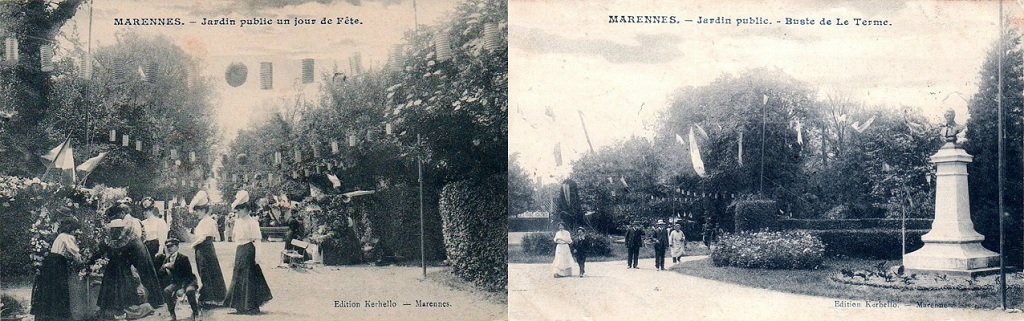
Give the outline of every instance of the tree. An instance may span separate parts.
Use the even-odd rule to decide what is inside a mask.
[[[522,213],[527,211],[536,209],[534,198],[534,187],[525,171],[518,161],[519,153],[514,153],[509,156],[508,182],[508,192],[509,198],[508,215],[510,216]]]
[[[1005,51],[1003,62],[1003,94],[1005,149],[1006,153],[1004,199],[1007,216],[1007,253],[1010,265],[1021,265],[1022,207],[1024,188],[1024,172],[1022,148],[1022,137],[1024,112],[1022,108],[1024,85],[1022,81],[1022,56],[1019,33],[1011,29],[1003,37],[1003,49],[995,45],[990,50],[981,68],[979,89],[969,102],[970,119],[966,123],[968,140],[964,145],[965,151],[974,156],[973,163],[968,165],[971,210],[972,218],[976,230],[985,236],[984,245],[990,249],[999,249],[998,189],[996,183],[998,179],[998,147],[997,76],[999,51]]]

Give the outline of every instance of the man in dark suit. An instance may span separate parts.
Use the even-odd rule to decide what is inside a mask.
[[[664,265],[666,251],[668,244],[668,232],[665,228],[666,224],[664,220],[658,220],[655,228],[653,238],[652,236],[655,255],[655,264],[657,270],[665,270]]]
[[[175,307],[177,300],[177,292],[183,291],[192,309],[192,320],[197,319],[199,314],[199,308],[196,296],[196,291],[198,287],[196,277],[193,271],[188,257],[177,252],[179,241],[174,238],[170,238],[165,243],[166,253],[161,253],[156,256],[156,261],[160,266],[158,274],[159,274],[164,287],[163,291],[171,321],[176,319]]]
[[[571,245],[573,253],[579,266],[579,277],[584,277],[585,271],[585,263],[591,247],[591,240],[586,231],[585,227],[581,226],[577,228],[577,232]]]
[[[627,230],[625,236],[625,244],[627,248],[628,255],[627,260],[628,268],[637,268],[639,251],[643,244],[643,232],[639,227],[639,223],[634,222]]]

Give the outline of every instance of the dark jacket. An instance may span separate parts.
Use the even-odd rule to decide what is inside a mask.
[[[195,281],[196,277],[192,269],[189,258],[182,253],[178,253],[175,261],[170,269],[164,269],[163,266],[168,258],[163,252],[155,256],[155,264],[157,268],[159,276],[164,286],[172,284],[187,284]]]
[[[670,232],[666,229],[661,230],[655,229],[653,238],[655,242],[654,244],[654,248],[659,250],[663,250],[668,246],[669,240],[668,233]]]
[[[626,230],[625,239],[625,243],[628,248],[637,248],[642,247],[643,243],[643,231],[640,229],[636,229],[630,228]]]
[[[590,252],[592,244],[591,243],[591,237],[584,234],[577,234],[573,241],[571,245],[573,249],[576,256],[581,256],[586,257]]]

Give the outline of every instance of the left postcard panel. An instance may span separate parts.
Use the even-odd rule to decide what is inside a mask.
[[[54,0],[50,1],[0,1],[0,282],[3,320],[507,320],[507,56],[507,3],[496,0],[432,0],[133,1]]]

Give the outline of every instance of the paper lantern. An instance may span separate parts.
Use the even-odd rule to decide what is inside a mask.
[[[393,128],[391,123],[386,123],[385,126],[385,131],[386,135],[391,136],[393,133]]]
[[[12,36],[9,36],[5,39],[4,44],[5,50],[4,59],[7,63],[12,64],[18,63],[19,57],[19,43],[16,37]]]
[[[146,80],[150,82],[154,81],[157,74],[158,68],[158,64],[154,62],[150,62],[145,65],[145,74],[147,75]]]
[[[327,168],[328,171],[332,171],[333,169],[333,163],[328,163],[326,164]]]
[[[391,55],[391,63],[388,65],[391,70],[396,72],[404,70],[404,66],[405,62],[402,45],[397,45],[393,47]]]
[[[191,163],[195,163],[197,159],[197,156],[195,152],[193,151],[189,153],[189,160]]]
[[[348,143],[349,147],[355,147],[357,144],[357,139],[356,135],[352,134],[349,134],[348,137]]]
[[[153,150],[152,152],[154,156],[159,156],[160,148],[161,147],[157,144],[153,146]]]
[[[170,152],[170,158],[176,160],[178,157],[177,150],[175,149],[171,149]]]
[[[228,84],[233,87],[238,87],[242,85],[246,82],[247,78],[247,68],[244,64],[235,62],[229,65],[225,73],[225,78]]]
[[[340,151],[340,149],[339,144],[337,140],[333,140],[330,144],[331,148],[331,153],[335,155],[339,153]]]
[[[304,175],[305,177],[309,177],[311,174],[310,169],[306,168],[304,170]]]
[[[260,62],[260,89],[269,90],[273,88],[273,67],[271,62]]]
[[[122,137],[122,146],[124,147],[128,147],[130,142],[130,138],[128,134],[124,134]]]
[[[137,151],[142,151],[142,141],[140,140],[136,140],[135,145],[136,152]]]
[[[294,161],[297,162],[301,162],[302,160],[302,153],[300,149],[296,148],[294,151]]]
[[[110,129],[109,142],[114,143],[117,141],[117,135],[116,130],[112,129],[111,131]]]
[[[276,151],[274,155],[274,164],[276,165],[280,165],[282,162],[282,155],[280,151]]]
[[[495,50],[499,48],[500,37],[498,29],[498,25],[495,23],[485,23],[483,33],[484,48],[491,51]]]
[[[111,75],[112,79],[116,82],[123,82],[125,79],[125,69],[126,67],[124,61],[118,58],[114,58],[111,65],[110,70]]]
[[[363,71],[361,60],[361,53],[356,52],[349,58],[350,66],[350,73],[355,76],[362,75]]]
[[[40,46],[40,64],[42,72],[50,72],[54,70],[53,57],[54,53],[52,45],[48,44],[44,44]]]
[[[452,51],[450,45],[450,41],[448,33],[443,31],[440,31],[435,34],[434,41],[435,51],[435,55],[438,61],[449,61],[452,57]]]
[[[306,58],[301,60],[302,78],[302,84],[314,83],[314,59],[310,58]]]

